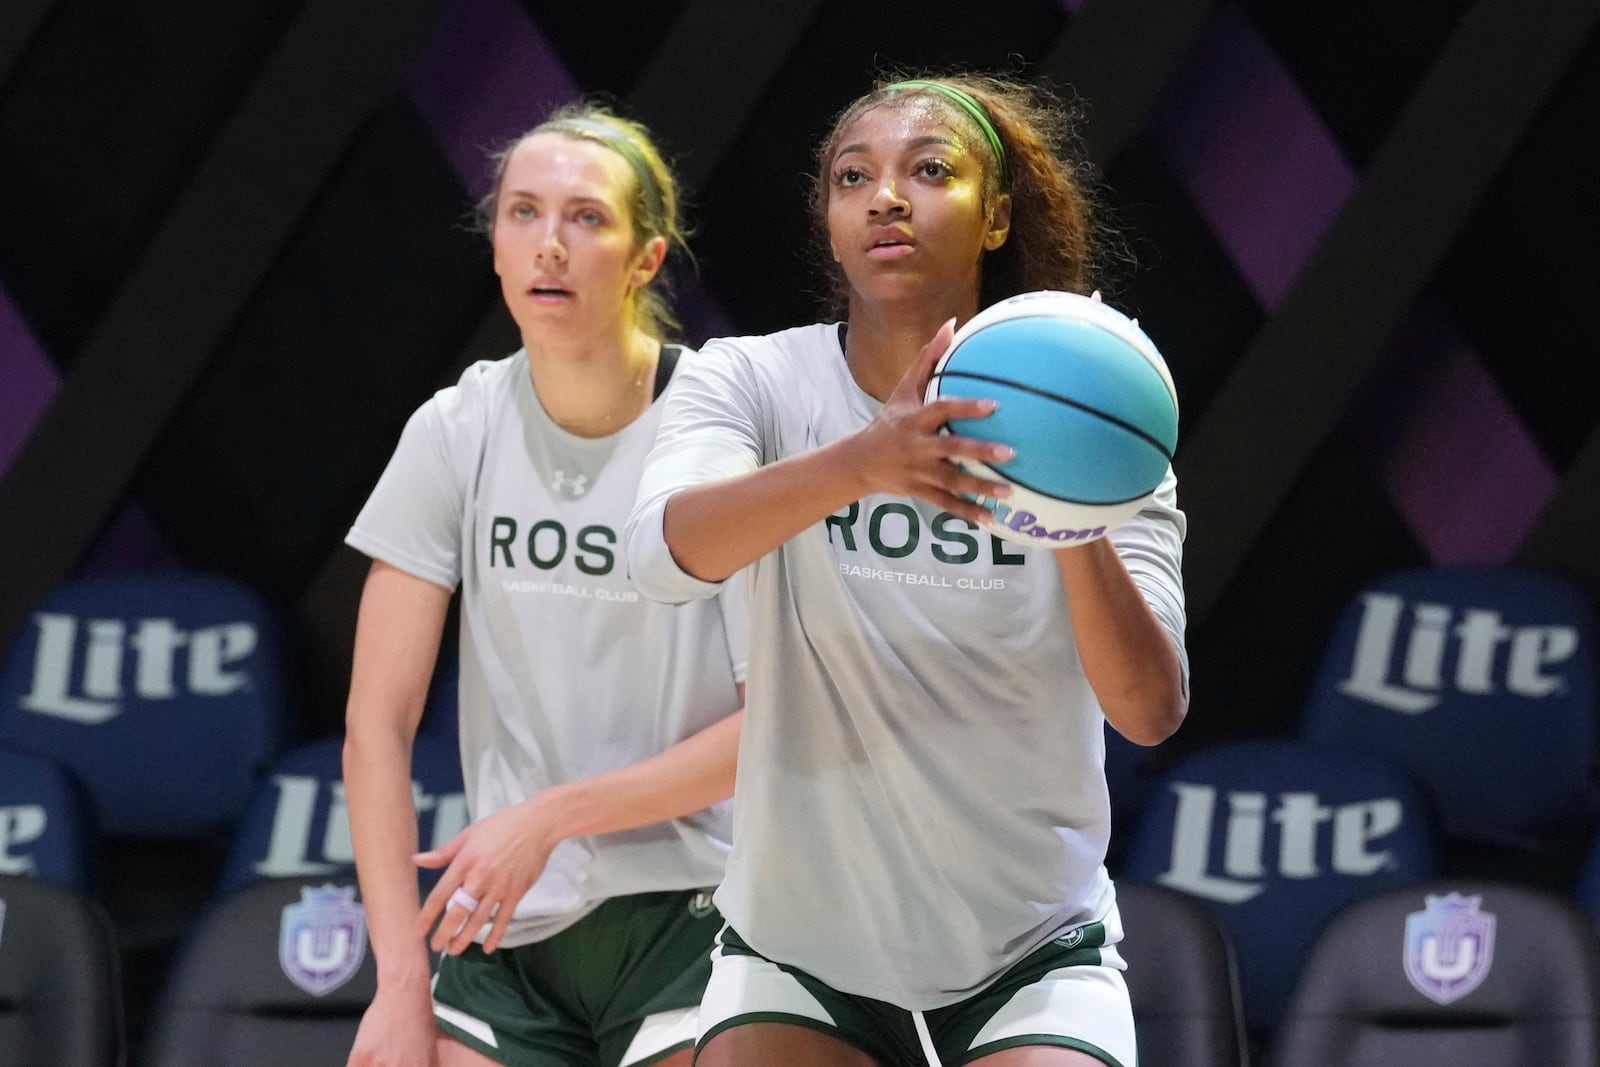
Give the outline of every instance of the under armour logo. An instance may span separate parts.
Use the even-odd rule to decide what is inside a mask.
[[[691,916],[697,919],[704,918],[712,914],[715,909],[711,892],[704,890],[699,890],[691,898],[688,905],[688,910]]]
[[[582,496],[587,489],[589,478],[581,473],[568,477],[564,470],[557,470],[552,474],[551,488],[558,492],[566,492],[573,496]]]

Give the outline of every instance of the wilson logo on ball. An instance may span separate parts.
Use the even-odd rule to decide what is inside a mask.
[[[1051,529],[1039,523],[1039,517],[1028,511],[1014,511],[1006,502],[995,502],[988,505],[992,513],[994,522],[1017,534],[1025,535],[1031,538],[1056,542],[1078,542],[1094,540],[1104,535],[1108,530],[1103,526],[1081,529],[1064,528]]]

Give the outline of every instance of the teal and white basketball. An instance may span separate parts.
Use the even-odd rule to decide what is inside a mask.
[[[1177,444],[1178,408],[1172,377],[1156,346],[1134,321],[1098,300],[1062,291],[1039,291],[1017,295],[987,308],[961,327],[931,376],[925,399],[947,396],[995,399],[1000,407],[986,418],[953,420],[948,429],[957,435],[1009,445],[1017,454],[996,466],[962,459],[971,472],[1010,484],[1013,493],[1005,500],[985,499],[992,533],[1015,541],[1057,547],[1094,541],[1137,513],[1166,476]]]

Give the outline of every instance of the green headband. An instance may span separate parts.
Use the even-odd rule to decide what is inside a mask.
[[[1002,186],[1006,185],[1007,173],[1007,158],[1001,139],[987,112],[977,99],[965,91],[943,82],[917,79],[897,82],[886,86],[883,91],[888,92],[903,90],[923,90],[938,94],[961,108],[982,131],[997,162]]]
[[[669,227],[672,221],[664,219],[664,207],[662,193],[652,169],[637,145],[621,131],[602,121],[581,117],[557,119],[543,126],[540,130],[574,132],[600,142],[624,158],[634,173],[650,210],[658,218],[662,218]]]

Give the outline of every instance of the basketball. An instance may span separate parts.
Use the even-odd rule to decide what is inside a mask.
[[[991,513],[988,530],[1009,540],[1053,547],[1085,543],[1101,537],[1137,513],[1166,477],[1177,441],[1178,403],[1170,374],[1156,346],[1132,319],[1095,299],[1059,290],[1019,294],[985,309],[960,328],[932,373],[924,399],[943,396],[994,399],[1000,406],[986,418],[952,420],[947,430],[960,436],[1009,445],[1016,456],[995,466],[964,458],[959,463],[973,474],[1010,484],[1009,498],[979,500]]]

